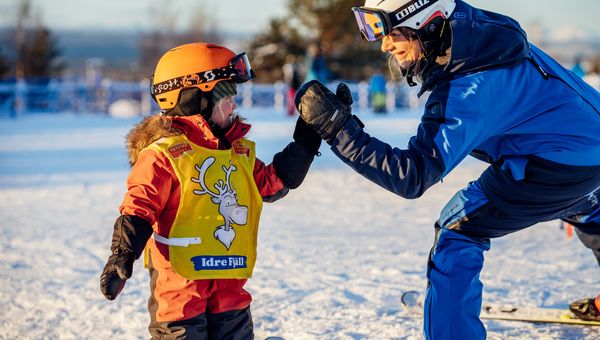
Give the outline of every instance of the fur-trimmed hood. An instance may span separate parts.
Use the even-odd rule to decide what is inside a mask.
[[[135,164],[141,151],[156,141],[161,138],[184,134],[194,143],[201,146],[214,149],[218,149],[229,148],[233,142],[242,138],[247,134],[251,126],[243,121],[243,118],[237,118],[229,130],[221,140],[214,135],[207,123],[200,115],[186,116],[173,116],[153,115],[145,118],[133,127],[126,137],[126,144],[130,165]]]
[[[139,123],[134,126],[126,136],[126,144],[130,166],[131,165],[135,164],[141,151],[160,138],[173,136],[182,134],[184,132],[179,129],[174,128],[171,119],[161,115],[154,115],[145,118]]]

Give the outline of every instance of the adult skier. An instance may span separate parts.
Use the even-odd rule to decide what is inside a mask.
[[[291,141],[268,165],[256,158],[254,142],[245,138],[251,127],[236,111],[235,97],[237,84],[253,79],[254,75],[245,52],[237,55],[224,46],[204,43],[192,43],[176,47],[166,52],[159,61],[154,74],[151,93],[161,109],[161,114],[146,118],[128,134],[129,155],[132,168],[127,181],[127,191],[120,207],[120,215],[115,222],[110,255],[100,278],[101,293],[109,300],[115,299],[131,276],[134,261],[145,252],[144,263],[149,270],[151,293],[148,304],[150,319],[149,331],[152,339],[253,339],[253,325],[250,309],[251,295],[243,287],[252,274],[256,258],[258,225],[263,202],[274,202],[301,184],[319,148],[322,139],[299,118]]]
[[[428,263],[424,329],[427,339],[484,339],[487,333],[479,317],[482,300],[482,284],[478,278],[483,265],[483,252],[490,249],[490,240],[528,227],[540,222],[561,219],[573,224],[581,241],[592,250],[600,264],[600,94],[527,40],[526,34],[515,20],[503,15],[475,8],[460,0],[367,0],[364,6],[352,8],[361,32],[368,41],[381,41],[381,51],[390,54],[390,62],[413,86],[416,79],[421,82],[420,94],[431,91],[416,134],[405,149],[395,148],[365,133],[361,122],[351,114],[352,98],[346,86],[341,83],[335,95],[319,82],[308,82],[299,90],[295,101],[301,117],[328,143],[335,154],[356,171],[387,190],[409,199],[418,198],[430,187],[441,180],[467,156],[471,155],[490,164],[480,177],[455,195],[443,209],[435,226],[435,240]],[[579,301],[570,306],[581,318],[598,320],[599,298]]]

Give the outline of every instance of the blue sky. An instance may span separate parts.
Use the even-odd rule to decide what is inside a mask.
[[[191,13],[201,6],[207,9],[226,31],[255,33],[267,25],[269,18],[283,15],[287,10],[287,0],[128,0],[32,0],[35,8],[39,10],[44,21],[51,29],[87,29],[91,28],[120,29],[124,28],[138,30],[148,29],[152,24],[150,10],[151,4],[170,3],[170,10],[177,15],[186,26],[192,20]],[[596,18],[600,10],[600,0],[577,0],[573,1],[557,0],[470,0],[469,3],[475,6],[508,14],[518,20],[526,29],[535,22],[539,22],[547,29],[568,26],[600,36],[600,21]],[[15,16],[14,7],[18,0],[0,0],[0,12],[9,14],[0,16],[0,26],[7,26]]]

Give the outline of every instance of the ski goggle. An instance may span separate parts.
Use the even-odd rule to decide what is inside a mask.
[[[411,29],[400,25],[405,22],[437,1],[438,0],[432,0],[417,7],[415,5],[416,1],[411,2],[393,12],[389,13],[378,9],[363,7],[353,7],[352,9],[360,31],[366,40],[371,41],[376,41],[391,33],[394,28],[400,29],[404,35],[410,34]]]
[[[237,83],[242,83],[255,78],[255,74],[251,67],[250,62],[245,52],[236,56],[229,62],[228,66],[190,74],[170,79],[154,84],[153,77],[151,77],[151,85],[150,92],[153,98],[157,95],[187,87],[189,87],[219,80],[229,79]]]
[[[393,27],[391,23],[391,19],[388,13],[379,10],[362,7],[353,7],[352,9],[360,31],[365,39],[369,41],[376,41],[387,35],[389,35]]]

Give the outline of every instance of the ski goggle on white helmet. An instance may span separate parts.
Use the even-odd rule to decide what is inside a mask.
[[[366,40],[371,41],[376,41],[391,33],[392,29],[398,27],[405,27],[410,29],[417,30],[433,19],[437,17],[449,18],[456,5],[454,0],[366,0],[365,5],[360,7],[353,7],[352,10],[354,14],[360,30]]]

